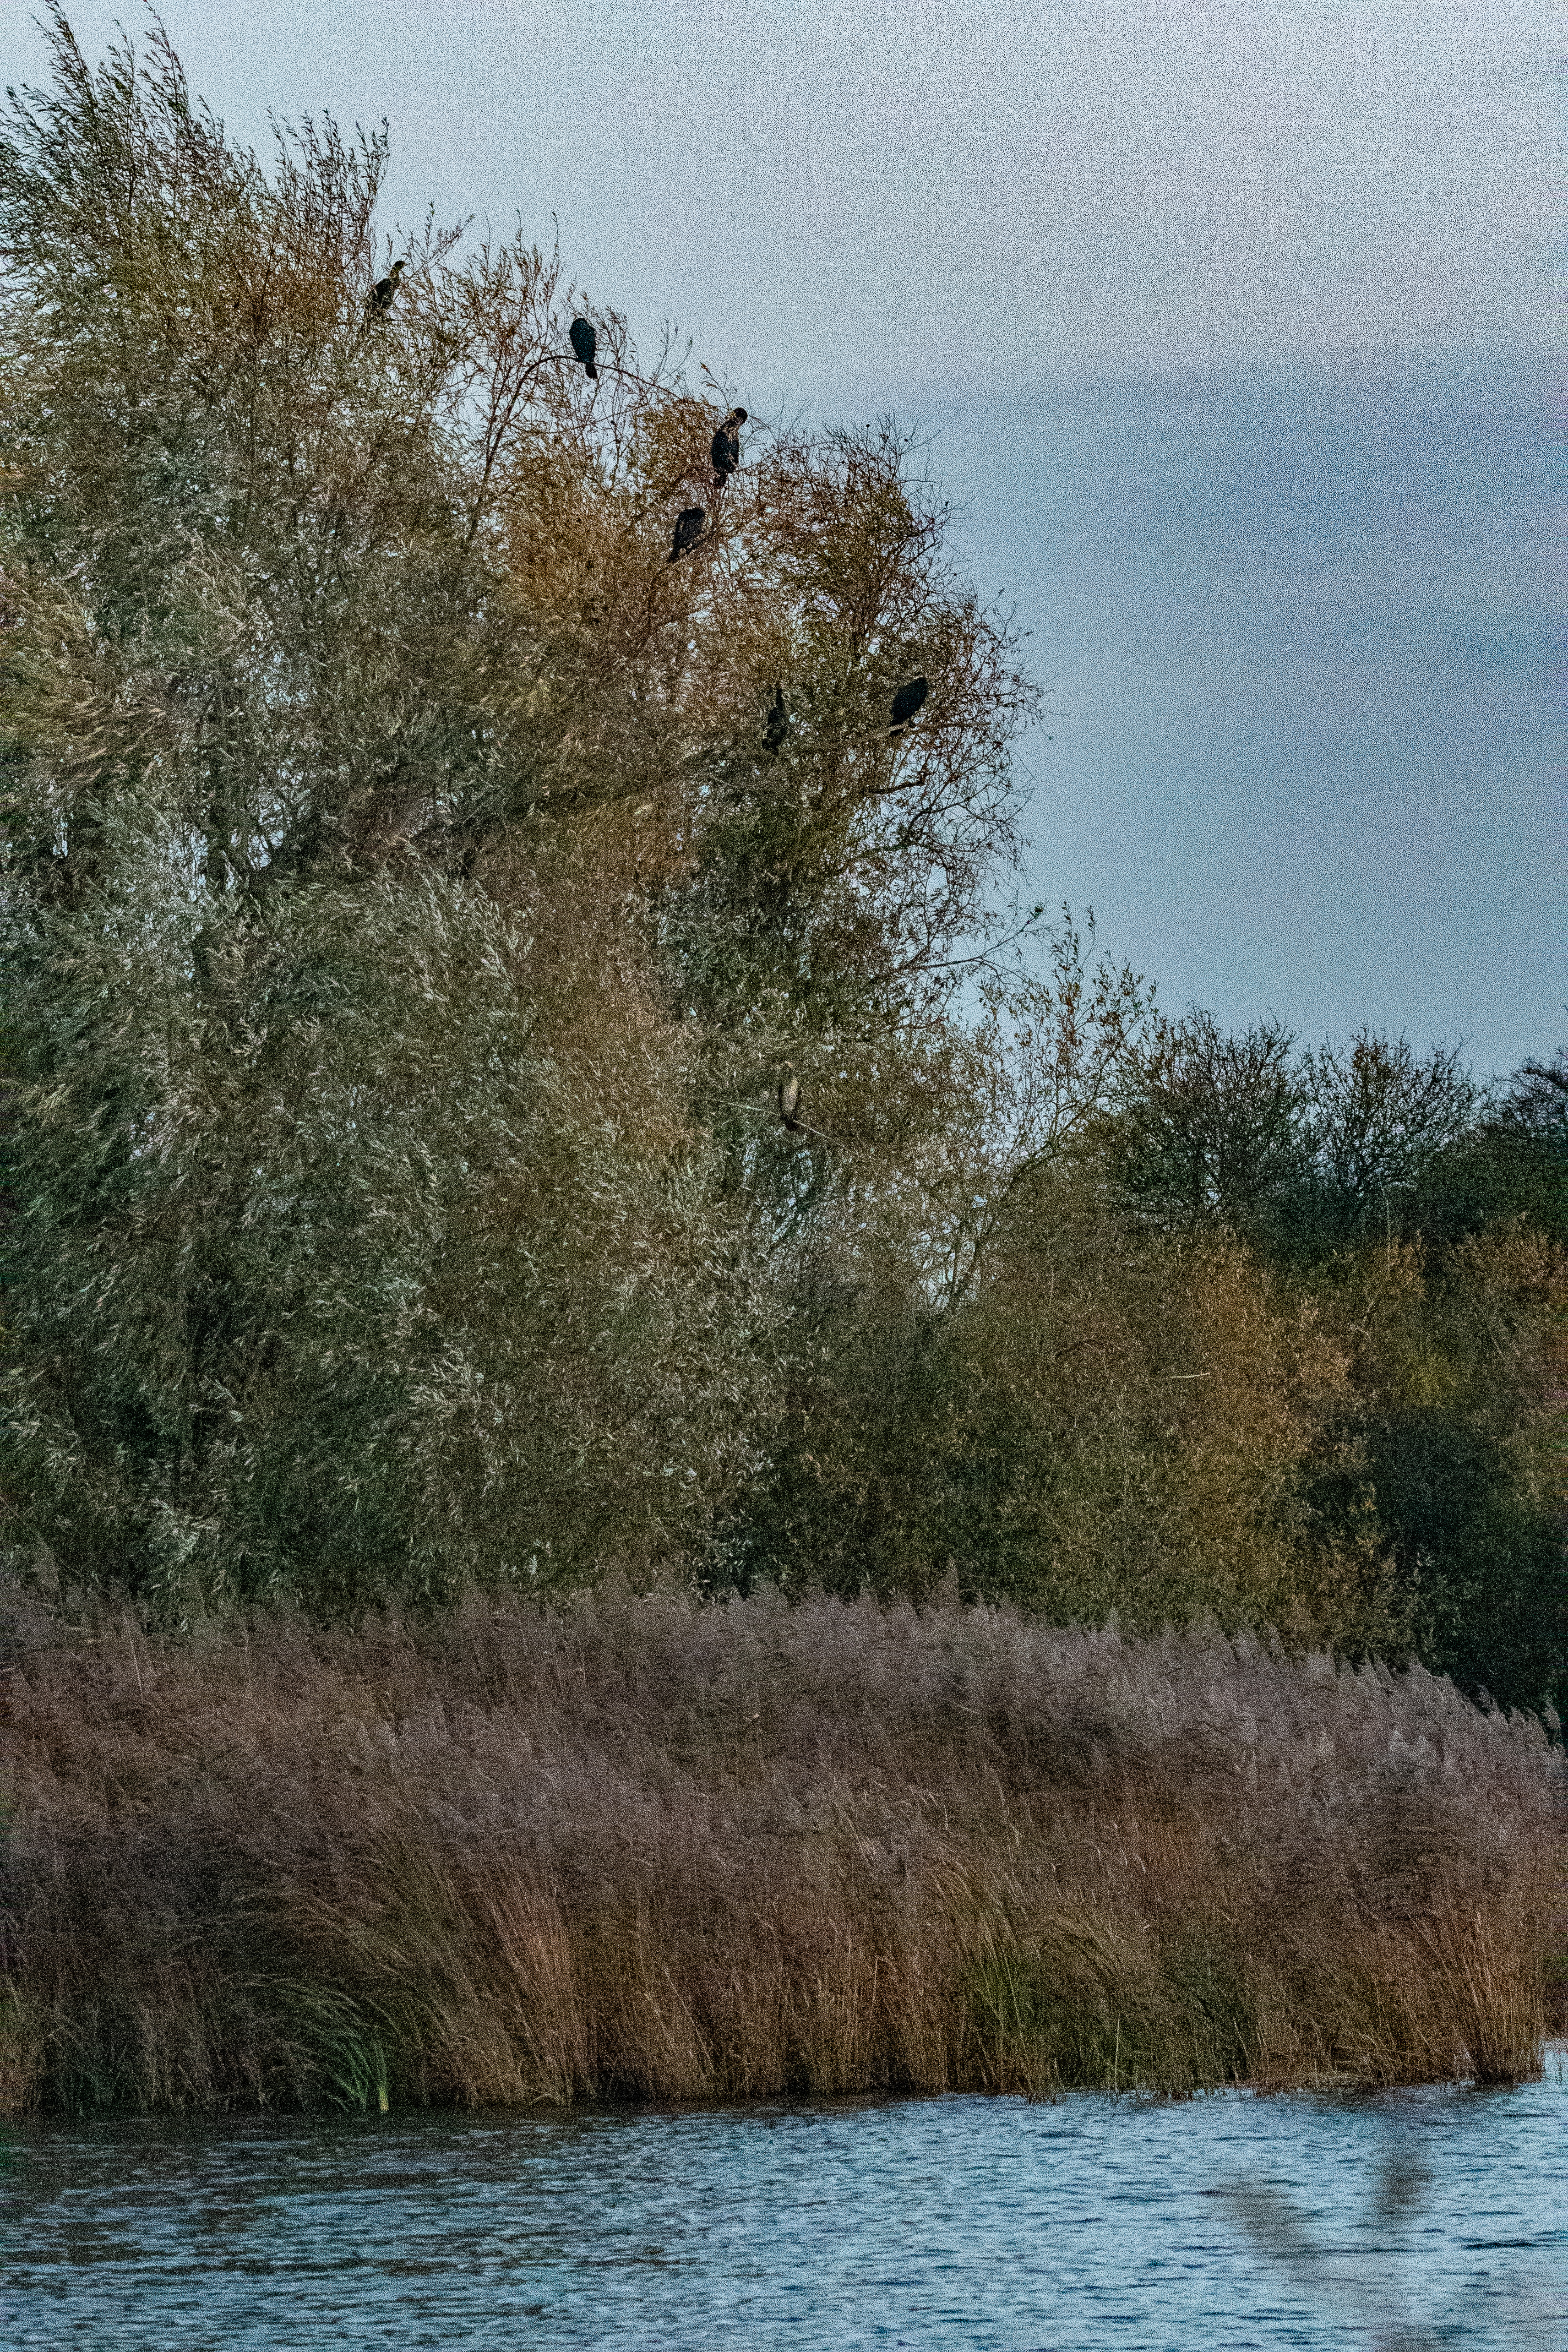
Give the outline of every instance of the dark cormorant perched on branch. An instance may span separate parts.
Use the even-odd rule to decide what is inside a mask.
[[[383,316],[390,310],[397,292],[406,265],[404,259],[400,258],[394,261],[387,276],[376,281],[370,295],[368,308],[373,315]]]
[[[789,731],[790,718],[782,686],[778,684],[769,712],[764,732],[764,744],[769,752],[775,754],[781,750]]]
[[[926,699],[929,689],[924,675],[916,677],[899,688],[892,702],[890,736],[897,737],[912,721]]]
[[[672,548],[668,562],[673,562],[695,545],[702,533],[706,510],[699,505],[683,509],[676,521]]]
[[[588,378],[596,381],[598,373],[595,362],[596,344],[596,330],[587,319],[578,316],[573,320],[569,332],[574,354],[582,364]]]
[[[722,483],[738,468],[740,461],[739,426],[747,421],[748,413],[744,408],[737,407],[731,411],[714,435],[710,447],[711,464]]]

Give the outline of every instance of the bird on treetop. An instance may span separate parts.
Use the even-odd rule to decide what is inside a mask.
[[[591,322],[581,315],[573,320],[569,332],[574,354],[582,364],[588,378],[596,381],[598,373],[595,362],[596,344],[596,331]]]
[[[764,730],[764,743],[767,750],[775,754],[781,750],[789,731],[790,718],[782,686],[777,684]]]
[[[890,737],[898,737],[913,719],[925,701],[929,691],[926,678],[921,674],[908,681],[899,689],[892,702]]]
[[[777,1101],[781,1118],[785,1129],[795,1134],[803,1131],[803,1125],[797,1116],[801,1092],[800,1082],[792,1066],[787,1065],[777,1087]]]
[[[711,463],[715,472],[723,482],[737,469],[740,462],[740,425],[747,421],[748,411],[738,406],[730,413],[714,435],[710,447]]]
[[[699,505],[682,509],[675,524],[672,550],[668,561],[673,563],[697,543],[702,532],[706,510]]]
[[[381,316],[389,311],[398,290],[406,264],[404,259],[399,258],[394,261],[387,275],[375,282],[372,290],[368,306],[373,315]]]

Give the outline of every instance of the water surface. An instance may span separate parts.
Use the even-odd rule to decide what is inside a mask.
[[[23,2126],[8,2132],[0,2344],[115,2352],[241,2352],[241,2347],[910,2347],[1007,2352],[1216,2352],[1229,2347],[1568,2347],[1568,2081],[1558,2052],[1542,2084],[1507,2092],[1426,2091],[1371,2098],[1226,2095],[1166,2105],[1076,2095],[1053,2105],[970,2098],[546,2117],[483,2116]]]

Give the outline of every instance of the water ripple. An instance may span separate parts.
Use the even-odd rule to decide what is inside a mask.
[[[719,2352],[719,2347],[908,2347],[908,2352],[1250,2352],[1250,2347],[1483,2347],[1563,2352],[1568,2345],[1568,2194],[1563,2157],[1568,2087],[1560,2054],[1543,2083],[1510,2092],[1429,2091],[1369,2098],[1217,2096],[1169,2106],[1077,2095],[1048,2106],[973,2098],[542,2117],[426,2116],[12,2127],[3,2189],[0,2340],[8,2347],[94,2347],[96,2352],[260,2352],[258,2347],[637,2347],[639,2352]]]

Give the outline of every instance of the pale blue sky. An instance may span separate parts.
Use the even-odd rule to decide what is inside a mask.
[[[964,402],[932,418],[931,465],[963,488],[959,544],[985,588],[1015,583],[1031,667],[1045,687],[1051,716],[1024,749],[1032,845],[1028,877],[1042,896],[1095,905],[1107,941],[1154,976],[1173,1010],[1197,1000],[1237,1025],[1271,1010],[1312,1040],[1371,1022],[1420,1042],[1459,1045],[1479,1072],[1499,1073],[1568,1034],[1561,730],[1553,684],[1561,656],[1548,536],[1552,494],[1547,365],[1424,360],[1360,371],[1312,362],[1059,389],[1029,401]]]
[[[1015,603],[1057,719],[1028,749],[1032,894],[1095,903],[1106,942],[1156,976],[1173,1007],[1200,1000],[1237,1021],[1272,1008],[1314,1036],[1361,1020],[1465,1045],[1481,1070],[1502,1069],[1568,1031],[1548,541],[1554,151],[1563,36],[1548,0],[1458,7],[1450,0],[171,0],[164,16],[194,81],[241,138],[266,146],[268,110],[392,123],[392,215],[471,215],[559,242],[571,274],[653,343],[668,319],[759,416],[907,415],[926,430],[979,583]],[[20,0],[0,0],[5,79],[36,77],[43,47]],[[70,10],[84,48],[100,50],[118,11],[97,4]]]

